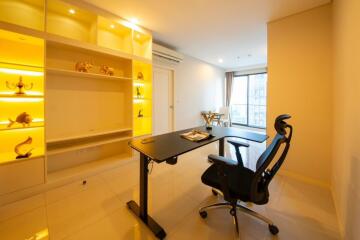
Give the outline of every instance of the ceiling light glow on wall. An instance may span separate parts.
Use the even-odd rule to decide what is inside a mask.
[[[218,61],[219,63],[223,63],[223,59],[221,58],[219,58]]]
[[[75,14],[77,12],[73,9],[69,9],[69,13],[71,14]]]
[[[0,72],[2,73],[11,74],[19,75],[32,76],[42,76],[45,74],[42,72],[31,71],[25,70],[12,69],[6,68],[0,68]]]
[[[112,24],[111,23],[110,28],[114,29],[116,27],[114,26],[116,25]]]
[[[138,23],[139,25],[139,20],[137,18],[134,18],[130,19],[130,22],[137,25]]]
[[[134,23],[130,21],[120,20],[119,23],[127,27],[137,31],[141,31],[140,27],[135,24]]]

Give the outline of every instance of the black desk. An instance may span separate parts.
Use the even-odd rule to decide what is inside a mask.
[[[170,164],[175,164],[178,156],[213,142],[219,141],[219,155],[224,157],[224,139],[228,137],[235,137],[257,142],[263,142],[267,139],[266,135],[238,129],[214,126],[209,132],[215,137],[199,142],[192,142],[181,137],[180,134],[195,129],[206,131],[205,127],[199,127],[160,135],[143,139],[137,139],[130,142],[129,145],[140,153],[140,202],[139,206],[134,200],[129,201],[127,205],[152,231],[159,239],[165,238],[166,234],[163,228],[148,215],[148,165],[151,160],[160,163],[165,161]]]

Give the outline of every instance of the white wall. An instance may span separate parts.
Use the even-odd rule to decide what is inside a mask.
[[[333,101],[334,109],[333,120],[334,118],[332,183],[333,193],[344,240],[351,240],[360,239],[360,76],[359,78],[360,58],[360,0],[335,0],[333,6],[333,19],[334,27],[333,38],[334,56],[333,60],[334,78],[334,96]]]
[[[327,5],[268,23],[268,102],[267,125],[269,136],[274,136],[273,121],[277,115],[287,113],[292,115],[291,123],[294,127],[294,132],[291,149],[282,169],[282,171],[286,170],[290,174],[304,177],[310,181],[329,186],[331,177],[332,109],[332,53],[331,38],[332,34],[331,15],[331,5]]]
[[[185,55],[183,62],[182,62],[175,67],[175,82],[174,86],[175,98],[175,130],[179,130],[196,126],[203,124],[200,114],[201,111],[208,110],[214,110],[224,104],[224,85],[225,73],[224,69],[214,66],[192,57]]]

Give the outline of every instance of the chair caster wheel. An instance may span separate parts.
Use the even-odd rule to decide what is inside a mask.
[[[230,212],[231,215],[234,216],[236,215],[236,210],[235,209],[231,209]]]
[[[218,194],[218,192],[213,189],[212,188],[212,192],[214,196],[217,196]]]
[[[269,232],[270,230],[271,234],[276,235],[279,233],[279,230],[277,226],[273,225],[269,225],[268,228],[269,226]]]
[[[198,213],[200,214],[200,215],[204,220],[207,216],[207,212],[206,211],[202,211]]]

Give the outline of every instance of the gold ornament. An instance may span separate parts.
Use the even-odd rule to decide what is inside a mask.
[[[15,84],[16,83],[9,83],[7,80],[6,83],[7,88],[13,90],[18,89],[17,92],[14,93],[18,95],[22,95],[26,94],[24,90],[29,90],[33,88],[33,83],[29,84],[25,84],[23,81],[22,76],[19,77],[19,82]]]
[[[9,128],[12,127],[13,124],[18,123],[23,125],[23,127],[30,126],[30,125],[32,121],[32,117],[28,113],[24,112],[22,113],[16,117],[16,120],[13,120],[9,118],[9,122],[10,122],[7,127]]]
[[[32,155],[31,151],[33,150],[33,148],[29,149],[28,149],[27,145],[31,145],[32,143],[32,138],[30,137],[29,136],[26,140],[20,143],[15,146],[14,150],[17,155],[16,159],[28,158]]]

